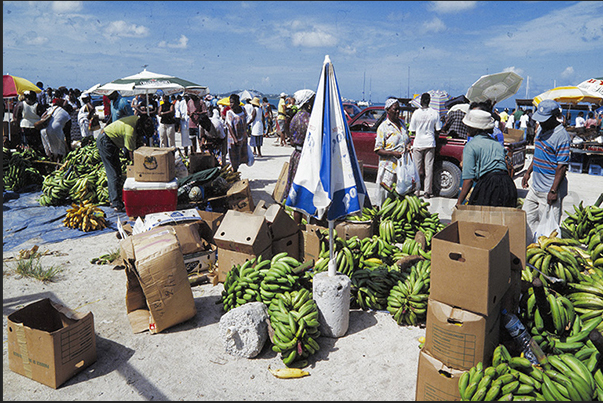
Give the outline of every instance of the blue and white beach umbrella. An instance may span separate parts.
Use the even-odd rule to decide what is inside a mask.
[[[335,275],[335,260],[333,254],[333,222],[337,219],[362,210],[367,192],[360,170],[348,125],[343,110],[342,103],[333,66],[327,54],[324,62],[309,122],[305,140],[299,162],[298,169],[285,203],[292,208],[306,213],[319,219],[326,217],[329,223],[330,252],[329,275]]]

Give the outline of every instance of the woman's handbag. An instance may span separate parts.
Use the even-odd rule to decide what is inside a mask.
[[[420,177],[413,160],[409,152],[404,152],[397,162],[396,173],[397,179],[396,188],[396,192],[402,195],[419,190],[420,188]]]
[[[49,110],[46,110],[43,114],[40,120],[34,123],[34,128],[37,130],[41,130],[47,127],[51,118],[53,111],[54,113],[55,107],[51,109],[49,114]]]

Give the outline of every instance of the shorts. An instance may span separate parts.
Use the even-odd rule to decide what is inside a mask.
[[[189,127],[189,138],[198,138],[199,136],[199,129],[197,128]]]

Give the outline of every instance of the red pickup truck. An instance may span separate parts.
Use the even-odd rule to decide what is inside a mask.
[[[434,170],[433,191],[436,196],[451,198],[457,197],[461,184],[461,166],[463,150],[466,140],[457,138],[450,138],[441,134],[436,143],[436,154],[434,164]],[[383,106],[371,106],[363,110],[348,122],[358,160],[362,162],[364,171],[376,172],[378,168],[378,156],[374,151],[374,147],[377,128],[386,117]],[[505,141],[505,147],[511,156],[515,172],[521,171],[525,165],[526,141],[512,142]],[[411,111],[402,112],[410,116]]]

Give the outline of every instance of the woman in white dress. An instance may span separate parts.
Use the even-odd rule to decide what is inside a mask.
[[[47,126],[41,130],[41,136],[46,155],[53,161],[58,162],[62,157],[66,155],[68,149],[67,147],[64,129],[68,121],[70,121],[71,117],[69,113],[59,105],[55,105],[48,109],[47,113],[52,115]]]

